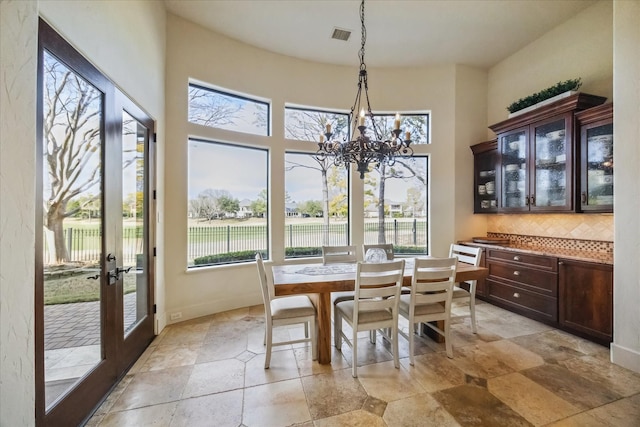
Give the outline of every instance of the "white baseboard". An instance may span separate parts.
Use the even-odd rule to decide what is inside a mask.
[[[261,304],[263,303],[261,294],[251,294],[239,296],[235,296],[225,299],[218,299],[214,301],[210,301],[200,304],[182,307],[174,307],[169,310],[173,313],[180,311],[182,315],[180,319],[172,321],[166,312],[163,316],[165,323],[162,327],[176,323],[222,312]]]
[[[636,372],[640,373],[640,352],[619,345],[615,343],[611,343],[611,362]]]

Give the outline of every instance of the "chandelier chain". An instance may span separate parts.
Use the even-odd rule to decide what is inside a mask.
[[[402,132],[399,126],[400,120],[398,115],[396,116],[390,138],[383,139],[380,129],[381,124],[377,124],[371,109],[368,91],[368,76],[364,59],[366,40],[366,31],[364,10],[364,0],[362,0],[360,7],[361,33],[361,46],[358,55],[360,61],[358,81],[358,88],[353,106],[348,117],[351,124],[351,141],[332,141],[331,124],[326,125],[327,133],[321,134],[317,152],[315,156],[318,161],[332,160],[335,166],[345,166],[348,170],[351,164],[357,165],[357,169],[362,180],[371,163],[378,169],[382,164],[392,166],[395,162],[396,157],[410,157],[414,154],[411,146],[410,132],[406,131],[404,140],[400,136]],[[368,115],[373,133],[373,139],[366,134],[365,118]],[[363,105],[362,92],[363,88],[366,105],[366,111]]]

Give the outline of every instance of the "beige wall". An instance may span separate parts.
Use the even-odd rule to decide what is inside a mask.
[[[314,144],[284,140],[284,107],[287,103],[343,110],[351,108],[357,81],[357,59],[354,52],[354,67],[345,67],[314,63],[274,54],[246,45],[211,32],[173,15],[169,15],[167,45],[167,147],[166,180],[166,198],[171,201],[166,210],[166,270],[167,314],[180,311],[184,319],[261,302],[255,267],[251,264],[200,269],[186,272],[187,222],[187,140],[189,135],[225,141],[237,141],[270,148],[271,168],[271,230],[273,259],[279,263],[284,257],[284,151],[290,149],[315,152]],[[456,190],[470,187],[472,162],[469,140],[481,138],[485,131],[485,72],[453,66],[401,69],[369,69],[371,107],[380,111],[432,111],[432,145],[415,147],[417,154],[430,154],[431,201],[431,231],[432,252],[444,254],[456,236],[457,227],[472,217],[472,198],[457,198]],[[187,123],[187,84],[190,78],[232,90],[272,100],[273,136],[237,135],[228,131],[207,128]],[[352,242],[357,245],[362,244],[362,181],[356,177],[352,182]],[[458,86],[470,89],[468,96],[457,96]],[[458,178],[452,171],[459,166],[467,172]],[[479,231],[483,231],[484,222],[479,224]]]
[[[138,102],[158,123],[159,147],[163,146],[164,98],[165,11],[162,2],[128,1],[125,6],[119,2],[69,1],[63,2],[55,1],[1,0],[0,55],[2,66],[0,82],[0,130],[0,245],[0,421],[1,426],[34,426],[34,287],[34,252],[35,232],[35,211],[36,69],[38,12],[42,13],[50,24],[62,34],[125,92]]]
[[[613,96],[613,2],[601,1],[583,11],[490,69],[488,79],[488,125],[508,119],[506,106],[519,99],[551,86],[559,81],[581,77],[583,82],[580,91],[607,97],[610,102]],[[487,231],[491,232],[533,235],[547,235],[551,233],[555,237],[606,240],[613,241],[613,216],[599,216],[580,214],[561,216],[538,216],[509,214],[508,218],[487,216]],[[557,227],[549,223],[549,218],[557,218]],[[487,130],[488,139],[496,137],[491,131]]]
[[[614,287],[614,342],[612,346],[612,361],[640,373],[640,261],[640,174],[637,169],[640,164],[640,57],[640,1],[615,1],[614,62],[614,118],[614,154],[615,162],[614,178],[616,185],[614,202],[615,216]]]
[[[613,98],[613,34],[612,1],[600,1],[544,35],[490,69],[488,80],[488,124],[496,123],[508,118],[506,107],[513,102],[551,86],[560,81],[581,77],[584,85],[579,89],[583,92]],[[492,138],[494,134],[488,129],[487,137]]]

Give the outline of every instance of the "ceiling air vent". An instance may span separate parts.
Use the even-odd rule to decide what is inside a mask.
[[[331,38],[344,41],[348,41],[349,38],[351,34],[351,30],[342,29],[335,27],[334,26],[333,32]]]

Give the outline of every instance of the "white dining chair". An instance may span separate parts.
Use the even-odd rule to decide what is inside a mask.
[[[453,290],[453,302],[460,302],[468,304],[469,314],[460,315],[451,317],[454,319],[470,317],[472,332],[476,335],[477,329],[475,303],[477,280],[456,283]],[[450,248],[449,257],[455,257],[459,262],[469,264],[475,266],[479,266],[481,259],[481,253],[482,249],[458,244],[451,244]]]
[[[415,260],[410,293],[400,295],[399,314],[407,319],[409,323],[408,334],[399,329],[399,334],[405,337],[409,342],[410,365],[414,365],[414,352],[415,346],[414,342],[416,325],[423,324],[444,336],[447,356],[453,358],[452,346],[450,336],[450,323],[452,296],[455,279],[457,262],[456,258],[428,258]],[[443,329],[437,326],[436,321],[444,321]]]
[[[358,331],[379,331],[391,342],[395,368],[399,368],[398,345],[398,306],[404,271],[404,259],[385,263],[358,263],[357,267],[355,287],[353,300],[342,301],[334,306],[334,343],[337,349],[341,350],[343,339],[352,349],[352,376],[357,378],[357,357]],[[351,337],[347,337],[342,328],[343,320],[351,326],[352,332]],[[383,333],[385,329],[390,329],[390,334]]]
[[[363,244],[363,256],[366,258],[367,251],[370,249],[383,249],[385,252],[387,260],[393,260],[395,256],[394,253],[394,248],[393,244]]]
[[[323,262],[324,265],[336,263],[355,263],[357,260],[356,246],[352,245],[344,245],[340,246],[322,246],[322,250]]]
[[[357,260],[356,246],[352,245],[344,245],[342,246],[322,246],[323,265],[326,265],[338,263],[355,263]],[[332,305],[334,306],[341,301],[352,300],[355,294],[351,291],[344,291],[342,292],[332,292],[331,297]]]
[[[272,347],[306,342],[310,342],[312,349],[312,359],[317,361],[317,317],[316,310],[309,297],[305,295],[278,297],[276,299],[271,269],[267,273],[261,254],[257,253],[255,257],[262,293],[265,311],[265,326],[264,345],[266,345],[265,363],[264,368],[269,369]],[[301,339],[273,342],[273,327],[304,323],[305,329],[305,338]]]

